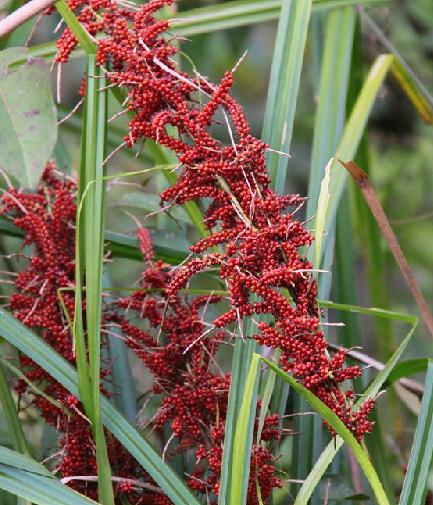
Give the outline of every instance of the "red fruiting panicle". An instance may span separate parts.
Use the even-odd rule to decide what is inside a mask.
[[[210,235],[191,247],[192,256],[174,271],[154,259],[148,232],[139,230],[139,241],[147,267],[141,278],[142,288],[118,303],[119,314],[110,315],[120,326],[129,345],[155,377],[153,392],[163,399],[153,422],[157,428],[170,423],[175,439],[164,450],[169,454],[185,451],[196,451],[196,465],[188,485],[200,492],[218,494],[227,399],[230,377],[216,369],[216,354],[222,341],[228,338],[224,328],[230,324],[241,324],[243,318],[266,314],[266,323],[258,321],[256,339],[261,344],[281,351],[280,365],[329,406],[359,439],[372,428],[368,416],[374,405],[373,399],[367,401],[355,412],[353,390],[345,391],[341,384],[361,375],[358,366],[345,366],[345,350],[328,355],[326,338],[320,328],[316,283],[312,274],[312,265],[300,252],[312,242],[310,234],[296,218],[291,207],[301,205],[302,199],[298,195],[281,196],[272,191],[266,165],[266,144],[252,136],[243,108],[229,95],[234,79],[233,72],[227,72],[217,87],[198,74],[192,76],[178,70],[173,57],[178,49],[164,37],[170,23],[155,18],[156,10],[173,2],[169,0],[151,0],[136,11],[111,0],[69,0],[68,4],[90,35],[103,34],[98,40],[97,62],[108,66],[108,79],[127,90],[127,107],[132,116],[125,141],[128,146],[148,137],[177,154],[181,170],[177,182],[161,194],[162,202],[178,204],[205,198],[209,201],[204,221]],[[74,287],[74,184],[57,178],[51,165],[46,172],[40,190],[30,196],[14,189],[2,197],[3,213],[13,216],[15,224],[25,231],[25,245],[34,244],[34,251],[27,268],[17,278],[16,291],[9,301],[14,314],[25,324],[38,330],[45,340],[73,364],[74,358],[70,332],[58,302],[58,289]],[[44,417],[63,431],[61,469],[64,475],[91,474],[96,471],[91,433],[76,401],[44,372],[27,358],[22,358],[27,377],[39,383],[45,381],[45,391],[73,412],[67,415],[37,395],[33,396]],[[191,278],[209,267],[216,267],[229,293],[231,309],[211,320],[205,316],[207,307],[219,301],[214,297],[191,300],[179,294]],[[248,497],[249,505],[258,504],[256,481],[265,502],[273,488],[282,485],[275,472],[275,462],[267,447],[253,445]],[[118,476],[147,479],[114,440],[109,444],[109,455]],[[157,493],[137,493],[136,488],[119,486],[133,505],[142,502],[159,505],[170,503],[166,497]],[[78,43],[68,27],[58,40],[56,61],[65,62]],[[211,127],[220,111],[230,138],[230,145],[225,145],[212,134]],[[266,420],[262,436],[264,440],[277,439],[280,434],[273,416]],[[71,485],[94,498],[96,485],[72,481]],[[72,314],[74,305],[73,291],[63,291],[65,308]],[[126,318],[123,308],[147,323],[144,329]],[[26,390],[25,384],[19,383],[20,393]]]
[[[344,352],[328,357],[325,337],[321,330],[317,305],[317,288],[311,272],[312,266],[299,252],[300,248],[311,245],[312,237],[287,209],[302,202],[298,196],[279,196],[270,187],[266,164],[266,144],[252,136],[243,110],[229,94],[234,78],[232,72],[227,72],[217,87],[199,75],[192,77],[178,70],[171,57],[177,50],[161,36],[168,23],[154,19],[153,13],[167,2],[151,1],[134,14],[110,8],[107,23],[101,28],[105,35],[99,46],[102,61],[111,63],[110,80],[128,89],[128,108],[133,114],[125,140],[130,145],[144,137],[149,138],[176,152],[182,165],[182,172],[177,182],[161,194],[161,200],[179,204],[208,197],[211,201],[204,218],[211,235],[190,247],[195,256],[172,275],[166,287],[167,299],[174,303],[180,291],[193,276],[211,266],[219,266],[221,276],[228,288],[233,308],[214,320],[215,331],[244,317],[267,313],[274,320],[271,326],[259,326],[258,342],[269,347],[282,349],[281,364],[339,415],[359,439],[370,425],[364,416],[365,426],[354,419],[363,415],[352,413],[352,401],[345,395],[339,384],[359,376],[359,367],[344,367]],[[226,147],[211,134],[210,127],[218,110],[223,112],[232,143]],[[199,93],[208,102],[203,106],[193,99],[193,93]],[[218,253],[206,252],[214,246],[221,246]],[[169,134],[168,126],[176,127],[177,135]]]
[[[8,218],[24,232],[23,246],[31,246],[30,252],[26,254],[26,265],[15,279],[15,289],[9,300],[9,305],[15,317],[38,334],[64,358],[75,365],[75,360],[72,337],[61,303],[72,317],[74,313],[75,263],[75,222],[77,185],[55,169],[55,165],[49,162],[35,194],[9,188],[0,199],[0,213]],[[61,434],[59,440],[60,448],[56,463],[59,474],[63,477],[88,476],[97,476],[97,469],[92,431],[78,399],[67,391],[44,370],[26,356],[20,356],[21,367],[27,379],[36,385],[44,394],[58,402],[63,408],[54,406],[47,398],[33,391],[24,380],[19,380],[16,390],[21,395],[26,394],[45,420]],[[114,475],[130,479],[138,479],[152,483],[149,477],[114,437],[107,437],[108,454]],[[118,486],[116,498],[118,505],[120,493],[127,494],[130,505],[142,503],[159,503],[169,505],[169,501],[163,501],[161,495],[129,487]],[[67,485],[97,501],[97,483],[80,480],[70,480]],[[108,378],[109,370],[105,367],[101,371],[101,379]]]
[[[128,308],[130,316],[146,322],[146,329],[137,326],[127,319],[121,312],[112,316],[113,321],[120,325],[128,345],[142,361],[154,376],[153,394],[163,397],[153,420],[153,425],[161,429],[168,423],[175,439],[166,447],[167,455],[194,450],[196,465],[187,483],[192,489],[204,494],[218,493],[224,435],[224,423],[227,407],[230,375],[222,372],[216,364],[218,347],[227,339],[226,331],[213,331],[210,339],[206,318],[206,313],[210,306],[219,302],[221,297],[213,295],[199,296],[193,299],[172,293],[168,296],[167,289],[176,273],[161,262],[153,262],[146,259],[154,253],[148,249],[149,233],[139,228],[138,237],[146,237],[146,247],[142,249],[148,267],[142,275],[140,288],[129,296],[119,300],[117,304],[120,309]],[[263,499],[267,500],[273,488],[282,486],[282,482],[278,477],[275,462],[269,450],[254,444],[249,485],[248,505],[257,505],[256,476],[259,482]],[[278,416],[274,415],[265,419],[261,440],[266,441],[278,440],[281,435]]]
[[[130,145],[143,137],[149,137],[177,153],[184,168],[177,183],[161,194],[162,200],[180,204],[205,197],[211,199],[205,221],[209,229],[219,226],[220,230],[191,248],[199,256],[190,260],[173,275],[167,288],[168,297],[175,299],[179,290],[186,285],[191,277],[209,266],[219,266],[222,278],[227,284],[235,309],[217,318],[214,322],[217,329],[235,321],[237,317],[265,314],[273,316],[275,330],[269,340],[266,333],[256,336],[262,344],[282,350],[281,364],[334,410],[342,411],[335,398],[344,396],[338,385],[359,375],[357,367],[345,368],[340,354],[336,359],[327,357],[325,337],[319,328],[316,283],[311,273],[312,265],[298,253],[300,248],[311,244],[311,236],[286,208],[301,202],[297,196],[287,197],[276,195],[270,187],[265,158],[266,144],[252,137],[243,110],[229,94],[233,81],[233,73],[226,73],[219,86],[215,87],[201,76],[192,77],[178,71],[170,57],[176,49],[159,36],[162,26],[149,13],[162,2],[150,2],[138,13],[129,15],[131,23],[128,30],[121,12],[117,12],[115,29],[104,27],[106,37],[100,46],[105,58],[113,62],[112,81],[128,88],[129,110],[134,114],[126,141]],[[232,142],[226,147],[211,135],[209,128],[218,109],[224,110]],[[200,108],[192,98],[192,91],[210,96],[207,104]],[[351,421],[351,414],[345,407],[342,418],[359,439],[361,435]],[[224,253],[205,253],[213,245],[226,245]],[[179,131],[176,137],[168,134],[166,128],[169,124]],[[290,303],[281,292],[281,288],[290,293]],[[259,297],[259,302],[251,302],[252,295]]]

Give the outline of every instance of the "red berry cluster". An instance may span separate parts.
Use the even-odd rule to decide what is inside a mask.
[[[224,438],[224,424],[227,408],[230,374],[223,373],[217,362],[217,350],[227,338],[226,331],[215,331],[209,339],[209,325],[206,321],[206,314],[211,311],[212,306],[220,301],[220,297],[214,295],[198,296],[192,299],[184,296],[169,294],[167,290],[175,273],[160,261],[154,261],[149,233],[146,229],[142,228],[138,231],[139,241],[147,266],[141,277],[141,286],[129,296],[118,301],[118,307],[125,310],[112,318],[120,325],[128,346],[134,351],[154,376],[153,395],[157,395],[160,399],[153,421],[153,426],[161,429],[169,422],[172,436],[163,452],[167,455],[195,451],[195,467],[188,481],[190,488],[207,495],[218,494],[222,457],[222,446]],[[248,498],[248,505],[258,505],[256,478],[260,488],[262,499],[266,501],[274,487],[281,487],[282,482],[276,475],[275,461],[270,451],[261,445],[253,445]],[[278,429],[278,416],[267,416],[261,439],[263,441],[278,440],[282,432]]]
[[[68,325],[60,303],[62,299],[65,309],[72,315],[74,310],[74,243],[75,199],[76,183],[58,178],[53,164],[49,164],[45,170],[40,185],[35,193],[28,193],[10,188],[1,198],[1,214],[11,218],[14,224],[24,232],[23,250],[20,255],[27,263],[26,268],[20,270],[15,280],[15,292],[10,296],[9,304],[14,316],[27,326],[38,331],[42,338],[69,362],[74,363],[73,345]],[[58,461],[58,468],[63,477],[78,475],[95,475],[96,468],[91,431],[76,398],[72,396],[42,368],[23,355],[20,359],[26,378],[43,390],[44,394],[57,402],[57,408],[47,398],[32,391],[24,380],[19,381],[17,391],[21,394],[27,393],[33,403],[40,411],[46,422],[57,428],[61,435],[60,441],[61,455]],[[95,498],[95,484],[89,486],[77,481],[70,486]],[[27,246],[32,248],[28,257]]]
[[[229,94],[234,80],[233,72],[227,72],[217,87],[198,74],[193,77],[178,70],[173,58],[177,48],[166,40],[167,20],[158,21],[154,16],[155,10],[173,2],[169,0],[152,0],[135,11],[101,3],[100,28],[105,35],[98,45],[98,61],[110,66],[109,76],[112,82],[128,89],[128,107],[133,115],[125,141],[130,145],[142,138],[149,138],[174,151],[178,155],[181,172],[178,182],[161,194],[161,200],[179,204],[205,198],[210,200],[204,219],[210,234],[190,248],[195,256],[171,276],[167,291],[170,300],[176,300],[178,290],[185,286],[191,277],[210,266],[220,266],[220,275],[230,293],[232,309],[214,319],[215,334],[219,335],[220,329],[232,323],[242,324],[242,318],[266,314],[272,323],[258,322],[256,338],[259,343],[282,351],[280,364],[336,412],[358,439],[372,428],[367,416],[374,404],[370,400],[358,413],[353,410],[353,390],[345,392],[339,385],[361,374],[357,366],[344,366],[346,351],[340,351],[333,356],[328,355],[326,339],[320,327],[320,316],[317,306],[317,289],[310,264],[299,250],[311,244],[312,238],[309,233],[287,208],[301,204],[302,199],[298,195],[281,196],[272,191],[266,165],[266,144],[251,135],[249,124],[241,107]],[[226,146],[211,133],[217,114],[226,126],[231,142]],[[58,58],[63,58],[70,48],[61,44]],[[83,24],[93,30],[94,19]]]
[[[66,178],[49,162],[36,192],[28,193],[9,187],[0,200],[0,214],[8,218],[24,232],[23,247],[18,257],[26,261],[26,267],[20,270],[15,280],[15,288],[9,299],[9,305],[15,317],[38,334],[54,349],[69,362],[75,365],[75,360],[72,337],[65,312],[73,317],[75,298],[74,294],[75,282],[75,244],[76,182]],[[79,400],[66,390],[43,369],[26,356],[20,355],[20,361],[26,380],[20,380],[16,388],[20,396],[24,395],[40,412],[45,421],[56,429],[59,434],[60,449],[56,461],[56,469],[62,477],[97,476],[97,469],[92,431]],[[148,476],[116,439],[107,434],[108,453],[113,472],[118,477],[153,483]],[[116,490],[118,498],[122,493],[127,495],[131,505],[137,505],[142,502],[158,505],[169,505],[169,500],[160,493],[143,491],[141,487],[125,486],[121,482]],[[97,486],[93,481],[71,480],[67,485],[97,500]],[[109,368],[107,363],[101,372],[101,378],[108,378]],[[40,394],[27,385],[29,381],[39,388]]]
[[[151,238],[147,230],[142,227],[137,234],[147,267],[142,276],[142,286],[129,297],[118,301],[119,313],[109,318],[120,325],[128,345],[154,375],[153,394],[160,397],[159,407],[152,423],[153,428],[160,429],[170,422],[174,440],[166,455],[195,451],[195,465],[188,482],[191,488],[205,494],[218,493],[230,375],[220,371],[216,359],[218,348],[226,338],[225,331],[214,332],[211,338],[207,338],[205,316],[208,307],[221,299],[216,296],[200,296],[192,300],[165,294],[174,272],[160,261],[154,261]],[[15,317],[36,332],[61,355],[75,366],[75,359],[72,338],[65,311],[72,315],[74,311],[74,262],[75,248],[74,239],[76,183],[63,177],[51,162],[46,168],[36,193],[28,193],[10,188],[0,200],[0,212],[25,232],[23,246],[30,248],[30,256],[23,256],[28,265],[16,276],[14,293],[10,296],[9,303]],[[56,463],[57,470],[62,477],[97,476],[97,469],[92,432],[78,399],[67,391],[42,368],[25,356],[19,356],[26,380],[20,380],[16,388],[20,395],[25,395],[40,412],[45,421],[58,430],[60,448]],[[130,504],[170,505],[170,501],[164,494],[135,487],[132,481],[151,482],[149,477],[115,439],[107,434],[108,454],[116,478],[126,478],[116,488],[116,496],[127,495]],[[275,461],[270,451],[260,445],[253,445],[248,504],[258,505],[256,478],[260,487],[262,499],[267,500],[273,488],[283,485],[276,475]],[[262,432],[262,441],[279,440],[280,434],[277,416],[268,416]],[[69,480],[68,485],[94,499],[98,498],[96,485],[93,481]],[[141,329],[126,318],[127,312],[136,314],[139,319],[148,321],[149,331]],[[44,395],[29,388],[27,381],[32,381]],[[109,368],[105,366],[101,373],[103,377],[109,376]]]

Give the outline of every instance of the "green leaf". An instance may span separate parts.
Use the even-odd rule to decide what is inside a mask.
[[[263,140],[270,145],[272,149],[288,153],[290,148],[303,60],[308,29],[311,13],[312,0],[306,0],[302,2],[291,0],[283,0],[274,50],[262,136]],[[271,151],[267,157],[267,164],[273,185],[278,193],[284,192],[288,160],[286,156]]]
[[[18,416],[18,410],[11,393],[10,387],[8,383],[3,364],[4,363],[0,362],[0,401],[13,446],[15,450],[20,452],[20,453],[29,455],[30,453],[22,426],[22,425]]]
[[[0,488],[40,505],[86,505],[97,504],[94,501],[72,490],[53,477],[51,473],[40,463],[29,457],[4,447],[0,447]]]
[[[426,490],[427,480],[433,456],[433,362],[429,361],[427,374],[422,401],[420,414],[416,429],[407,471],[403,484],[403,488],[400,497],[399,505],[421,505],[425,503]]]
[[[204,33],[207,33],[259,23],[279,18],[282,2],[281,0],[256,0],[254,1],[242,0],[219,3],[211,6],[202,7],[180,12],[177,19],[173,18],[173,31],[182,35],[187,36]],[[313,10],[318,11],[323,11],[339,7],[352,6],[357,4],[370,5],[387,3],[388,0],[313,0]],[[295,2],[301,4],[308,2]]]
[[[321,181],[325,174],[325,167],[336,151],[344,125],[346,114],[346,103],[351,62],[354,28],[355,12],[353,8],[336,9],[328,14],[326,24],[318,94],[318,106],[316,111],[310,175],[309,182],[307,209],[307,218],[312,217],[317,211]]]
[[[101,413],[103,422],[106,427],[114,436],[149,474],[173,502],[177,505],[199,505],[199,503],[187,487],[171,468],[161,458],[152,447],[106,398],[101,397]],[[72,395],[78,395],[78,380],[76,370],[40,338],[23,325],[4,310],[0,308],[0,335],[12,345],[28,356],[68,390]]]
[[[77,18],[66,2],[63,0],[58,0],[55,4],[56,9],[63,19],[68,26],[72,31],[79,44],[87,54],[96,54],[97,47],[86,30],[83,25]]]
[[[12,450],[5,447],[0,447],[0,464],[6,465],[32,473],[52,478],[51,473],[44,466],[33,459],[27,455],[24,455]]]
[[[336,159],[348,160],[352,160],[356,154],[360,142],[363,134],[371,111],[382,84],[390,68],[394,58],[392,55],[380,55],[376,60],[373,65],[351,112],[345,127],[337,149],[334,161],[331,166],[330,173],[329,191],[330,195],[326,218],[325,229],[329,230],[334,221],[342,193],[348,176],[346,171],[341,169],[335,162]]]
[[[379,505],[390,505],[376,472],[369,459],[367,454],[359,443],[336,414],[319,399],[307,389],[269,360],[262,358],[263,361],[277,374],[284,380],[289,383],[291,387],[306,399],[310,404],[344,441],[348,444],[365,474],[374,492]]]
[[[319,300],[318,303],[321,307],[337,310],[348,311],[355,313],[393,320],[403,322],[409,324],[415,328],[418,323],[418,317],[409,314],[373,307],[364,307],[355,305],[339,303],[327,300]]]
[[[402,61],[396,56],[391,67],[391,73],[414,106],[417,110],[424,121],[429,124],[433,124],[433,103],[430,95],[425,92],[423,87],[415,77],[413,73],[409,71]]]
[[[416,374],[425,372],[427,370],[429,362],[427,358],[419,358],[417,359],[413,359],[401,362],[396,366],[390,374],[388,378],[388,383],[392,384],[402,378],[411,376]]]
[[[57,136],[57,126],[56,111],[50,89],[49,69],[46,63],[39,59],[28,59],[31,55],[23,48],[10,48],[0,52],[0,122],[2,130],[0,137],[0,168],[19,182],[20,185],[29,188],[35,188],[55,145]],[[25,59],[25,63],[11,69],[10,65],[19,59]]]
[[[23,372],[9,361],[9,360],[0,356],[0,364],[5,367],[9,369],[15,376],[25,382],[33,392],[42,397],[57,408],[65,410],[65,408],[63,404],[57,401],[48,395],[35,384],[35,383],[28,379],[24,372]],[[29,455],[29,453],[23,452],[21,453]]]
[[[8,465],[0,464],[0,488],[25,499],[35,504],[42,505],[94,505],[98,503],[84,496],[65,486],[55,479],[45,477],[14,468]]]
[[[250,460],[251,446],[248,451],[248,442],[250,426],[254,425],[255,413],[256,411],[253,402],[255,401],[258,384],[258,376],[257,372],[260,356],[254,353],[245,383],[243,394],[243,398],[236,421],[236,428],[234,437],[233,450],[232,472],[230,498],[230,503],[242,505],[246,503],[248,487],[248,478],[244,480],[245,467],[250,465]]]
[[[256,440],[256,445],[260,444],[262,432],[264,427],[265,419],[268,414],[269,407],[272,397],[275,385],[276,376],[273,372],[269,370],[261,400],[260,414],[259,416],[257,429]],[[275,361],[279,361],[278,360],[281,353],[278,349],[274,356]]]
[[[315,244],[314,251],[315,255],[313,260],[313,264],[316,268],[320,268],[322,253],[322,245],[325,239],[326,225],[326,220],[330,196],[329,190],[330,174],[330,169],[334,160],[332,157],[326,166],[324,176],[321,183],[317,206],[317,211],[315,221]]]
[[[218,500],[218,505],[237,505],[236,502],[232,503],[230,501],[231,491],[232,467],[234,455],[234,441],[236,430],[236,423],[238,418],[245,389],[245,385],[247,373],[256,345],[255,340],[250,338],[245,343],[239,336],[236,340],[231,365],[231,377],[227,410],[225,428],[225,436],[224,441],[219,493]],[[249,463],[243,473],[242,482],[248,481],[249,471]],[[244,460],[249,462],[249,454],[244,456]],[[249,428],[248,438],[252,439],[252,434]],[[254,414],[256,405],[254,405]]]
[[[321,454],[310,473],[305,480],[296,498],[295,505],[306,505],[323,475],[326,471],[335,456],[344,443],[343,439],[337,436],[335,440],[331,441]],[[365,399],[373,397],[379,392],[382,386],[386,381],[390,373],[394,368],[410,341],[418,323],[417,318],[411,317],[410,323],[412,326],[409,332],[397,349],[388,361],[383,369],[378,373],[361,398],[356,405],[357,409]],[[382,317],[398,318],[398,315],[377,309],[373,309],[373,314]],[[357,308],[360,312],[368,309]]]
[[[111,478],[111,471],[100,413],[101,357],[102,271],[103,267],[106,181],[104,165],[106,142],[107,91],[98,89],[105,87],[105,76],[100,67],[96,65],[96,55],[89,55],[88,59],[83,132],[81,152],[82,157],[79,178],[79,192],[77,209],[76,246],[76,296],[82,289],[83,268],[85,277],[86,296],[85,311],[83,311],[80,293],[76,298],[74,322],[74,335],[77,346],[77,360],[80,383],[80,395],[87,397],[83,403],[87,415],[91,421],[95,441],[98,472],[98,496],[104,505],[114,504],[114,496]],[[86,321],[87,347],[85,348],[83,323],[84,317]]]

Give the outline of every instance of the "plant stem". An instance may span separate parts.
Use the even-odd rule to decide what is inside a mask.
[[[0,21],[0,38],[6,35],[22,24],[54,3],[54,0],[32,0],[25,4]]]

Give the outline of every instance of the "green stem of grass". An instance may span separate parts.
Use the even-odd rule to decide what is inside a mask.
[[[104,77],[102,71],[96,66],[95,55],[89,55],[88,60],[84,119],[81,152],[82,156],[80,169],[77,214],[76,259],[76,300],[74,324],[74,334],[77,353],[77,365],[79,376],[80,395],[87,415],[91,421],[96,447],[96,455],[98,470],[98,488],[99,500],[105,505],[114,505],[114,497],[111,479],[111,472],[100,412],[101,369],[100,368],[102,281],[105,211],[105,189],[104,166],[106,127],[106,91],[97,89],[104,86]],[[82,293],[84,280],[86,289],[86,309],[84,314],[82,308]],[[87,347],[85,331],[87,331]]]

